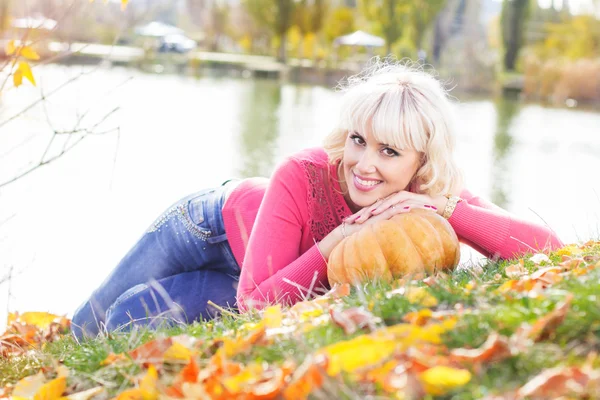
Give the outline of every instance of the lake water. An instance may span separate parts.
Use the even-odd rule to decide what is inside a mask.
[[[0,105],[0,184],[37,163],[48,147],[47,159],[75,143],[80,136],[58,135],[49,147],[52,132],[95,127],[96,135],[90,135],[57,160],[0,189],[0,278],[11,276],[0,285],[0,328],[4,323],[7,310],[35,310],[69,314],[96,287],[160,212],[180,197],[233,177],[269,176],[275,164],[285,156],[305,147],[318,145],[334,124],[339,94],[327,88],[245,79],[148,74],[125,68],[99,69],[48,65],[36,71],[39,86],[50,96],[43,107],[38,105],[9,123],[4,122],[40,96],[39,91],[26,85],[3,94]],[[522,218],[549,224],[566,243],[600,236],[600,113],[525,105],[506,99],[466,100],[457,94],[458,134],[457,156],[471,191],[488,198]],[[73,77],[78,79],[52,95],[52,91]]]

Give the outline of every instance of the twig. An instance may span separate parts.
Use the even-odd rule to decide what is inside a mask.
[[[16,114],[1,122],[0,123],[0,128],[6,125],[10,122],[21,116],[41,102],[45,101],[48,98],[56,93],[61,90],[69,84],[77,80],[83,76],[88,74],[91,72],[82,72],[76,76],[71,78],[47,94],[42,96]]]
[[[210,300],[209,301],[208,299],[207,304],[210,305],[218,310],[223,314],[229,315],[230,316],[236,319],[240,319],[241,318],[240,315],[227,310],[216,304]]]
[[[94,133],[86,133],[75,141],[71,146],[65,149],[58,154],[46,160],[41,162],[29,169],[0,184],[0,188],[1,188],[29,174],[39,168],[45,165],[49,164],[62,156],[66,153],[71,150],[77,145],[84,139]],[[119,128],[114,128],[114,129],[104,132],[104,134],[112,132],[117,130]]]

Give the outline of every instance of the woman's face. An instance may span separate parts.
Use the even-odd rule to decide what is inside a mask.
[[[364,207],[371,205],[379,199],[406,189],[420,166],[420,153],[414,150],[408,149],[401,150],[384,143],[378,143],[369,132],[349,132],[345,144],[342,162],[344,184],[346,191],[346,200],[351,209],[355,212]]]

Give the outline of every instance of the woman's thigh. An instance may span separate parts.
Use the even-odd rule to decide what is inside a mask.
[[[222,188],[208,189],[186,197],[174,204],[155,221],[86,302],[75,313],[73,319],[75,326],[86,326],[89,333],[94,335],[99,325],[105,321],[106,310],[124,293],[139,285],[184,273],[207,269],[217,270],[230,275],[237,279],[239,270],[227,242],[221,215],[223,192]]]
[[[202,270],[183,273],[138,286],[132,288],[119,297],[108,310],[106,318],[106,329],[112,331],[119,328],[126,329],[133,325],[140,325],[157,326],[161,324],[167,324],[190,323],[194,321],[212,319],[219,314],[219,308],[212,306],[209,301],[222,308],[236,310],[235,302],[237,279],[228,274],[213,270]]]

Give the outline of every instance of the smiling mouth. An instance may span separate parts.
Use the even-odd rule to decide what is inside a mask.
[[[353,172],[353,176],[355,184],[355,185],[359,190],[363,190],[363,191],[372,189],[373,188],[382,183],[384,181],[378,180],[365,180],[360,178],[355,174]]]

